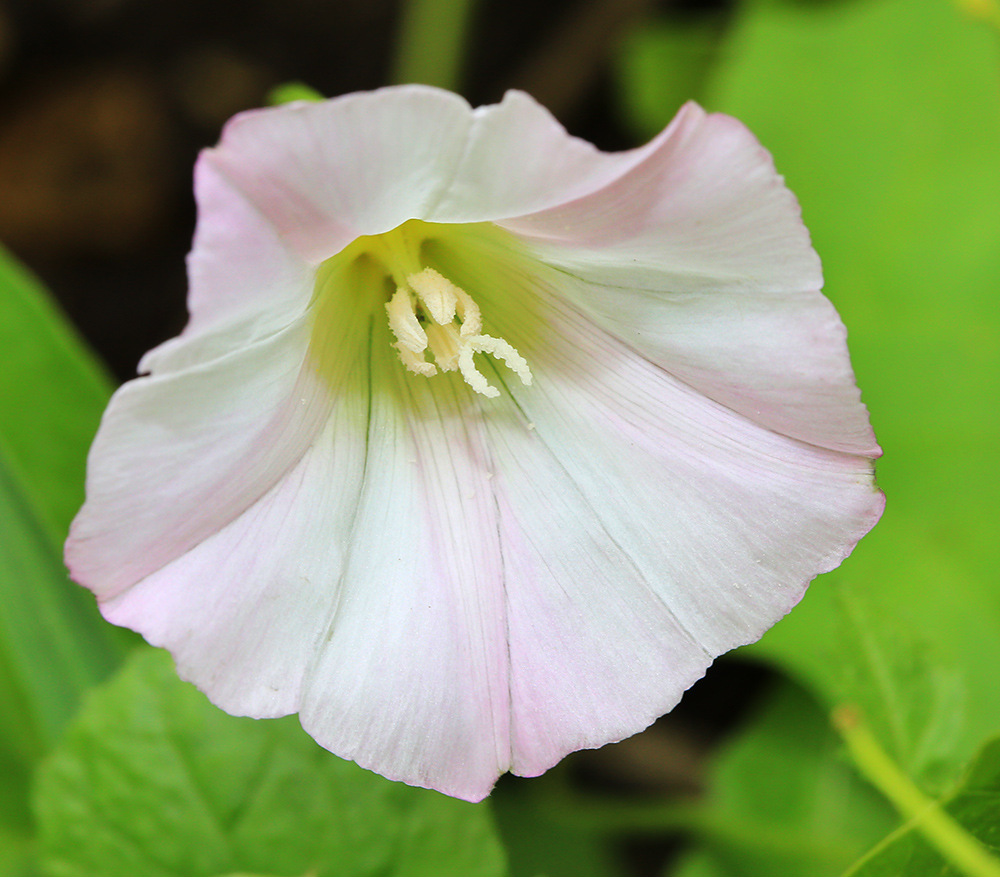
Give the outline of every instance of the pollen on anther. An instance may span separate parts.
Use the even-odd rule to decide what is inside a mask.
[[[524,386],[530,386],[532,382],[532,376],[526,360],[507,342],[501,338],[497,338],[487,335],[478,335],[468,340],[468,346],[477,352],[487,353],[502,360],[519,378]]]
[[[398,286],[390,301],[385,304],[390,329],[397,340],[392,346],[398,351],[400,360],[409,371],[429,378],[439,371],[459,371],[472,390],[489,398],[496,398],[500,393],[475,366],[474,355],[482,352],[503,361],[524,385],[531,385],[532,377],[526,360],[506,340],[481,333],[482,321],[480,309],[470,295],[432,268],[426,268],[405,276],[406,286]],[[433,363],[424,358],[428,349],[433,357]]]
[[[423,359],[422,354],[416,353],[409,349],[401,343],[396,343],[394,346],[397,350],[401,361],[408,370],[416,374],[426,377],[431,377],[437,373],[437,369],[435,365]]]
[[[407,276],[407,282],[417,295],[426,310],[437,324],[446,325],[452,322],[455,318],[458,299],[456,292],[458,288],[434,269],[426,267],[423,271]]]
[[[390,328],[400,344],[411,351],[418,354],[427,348],[428,342],[427,335],[417,319],[410,296],[407,290],[398,287],[396,292],[385,306]]]

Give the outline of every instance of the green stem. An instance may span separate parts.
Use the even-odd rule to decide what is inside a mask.
[[[463,49],[474,0],[407,0],[403,8],[393,79],[397,83],[417,82],[457,91],[460,84]]]
[[[857,767],[864,777],[886,797],[909,824],[921,832],[929,843],[954,867],[969,877],[1000,877],[1000,861],[994,858],[978,840],[970,834],[934,801],[923,794],[906,774],[895,764],[861,720],[856,708],[843,706],[835,710],[832,717],[833,723],[842,736]]]

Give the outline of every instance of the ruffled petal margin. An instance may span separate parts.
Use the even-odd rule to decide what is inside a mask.
[[[879,519],[885,505],[868,456],[831,450],[782,435],[697,392],[579,312],[567,299],[565,282],[550,286],[552,277],[514,259],[500,260],[487,247],[442,253],[442,268],[461,283],[489,276],[477,290],[497,334],[511,340],[530,364],[536,381],[530,389],[508,380],[501,367],[492,376],[513,397],[518,415],[485,419],[498,476],[492,483],[499,513],[510,650],[512,771],[528,775],[539,774],[572,750],[602,745],[639,731],[672,707],[718,654],[755,640],[798,602],[812,577],[835,568]]]
[[[337,253],[358,236],[384,233],[412,218],[449,223],[490,221],[550,208],[599,189],[642,161],[653,145],[610,155],[571,135],[542,107],[525,93],[509,91],[500,104],[472,109],[460,96],[413,84],[316,103],[301,103],[241,113],[227,125],[217,148],[206,151],[204,160],[241,190],[301,257],[314,264]]]
[[[112,597],[190,549],[239,515],[294,467],[329,415],[332,398],[305,360],[310,325],[303,319],[277,335],[206,365],[159,377],[142,377],[121,387],[112,398],[89,455],[86,502],[72,525],[66,548],[66,562],[74,579],[92,589],[100,601]]]
[[[642,160],[599,191],[547,211],[498,223],[529,245],[535,257],[558,271],[551,281],[568,301],[643,356],[711,398],[777,432],[827,448],[871,456],[880,454],[849,363],[845,330],[834,308],[821,293],[821,267],[803,224],[797,202],[774,169],[771,157],[739,121],[721,114],[710,115],[689,103]]]
[[[199,216],[191,253],[187,260],[189,287],[187,303],[190,319],[182,334],[149,351],[139,364],[139,373],[162,374],[195,366],[261,341],[288,327],[305,313],[313,294],[315,268],[291,251],[272,224],[222,175],[203,152],[195,167],[195,194]]]

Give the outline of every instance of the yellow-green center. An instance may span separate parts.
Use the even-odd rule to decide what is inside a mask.
[[[370,280],[389,297],[384,303],[385,318],[395,340],[392,344],[403,366],[413,374],[429,378],[440,372],[457,371],[474,391],[488,397],[499,397],[499,392],[477,368],[474,358],[477,354],[487,354],[501,361],[526,385],[531,385],[532,377],[527,362],[505,339],[483,333],[483,315],[471,295],[425,262],[423,254],[427,242],[435,239],[437,226],[417,220],[411,220],[386,233],[358,238],[342,253],[330,260],[332,272],[339,264],[363,265]]]

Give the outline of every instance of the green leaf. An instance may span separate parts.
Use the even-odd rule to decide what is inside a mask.
[[[4,877],[33,877],[37,872],[33,870],[33,846],[29,836],[24,833],[0,825],[0,874]]]
[[[686,854],[674,865],[667,870],[665,877],[675,877],[732,877],[729,873],[725,871],[715,858],[705,851],[694,851]]]
[[[319,102],[325,99],[324,95],[305,83],[293,81],[280,84],[271,89],[266,98],[265,102],[269,107],[297,101]]]
[[[540,777],[527,780],[509,776],[503,777],[490,798],[508,857],[512,877],[621,877],[624,873],[614,838],[590,824],[579,824],[575,819],[574,807],[578,800],[576,794],[568,787],[567,768],[561,764]]]
[[[86,451],[110,392],[108,383],[34,279],[0,249],[0,848],[9,849],[5,836],[25,844],[28,835],[27,786],[31,763],[56,741],[87,688],[109,675],[124,655],[123,638],[101,620],[90,594],[70,582],[62,562],[62,544],[71,518],[82,499]]]
[[[69,524],[83,500],[86,455],[112,390],[109,378],[74,333],[40,284],[6,252],[0,249],[0,454],[42,529],[60,556]]]
[[[622,113],[640,138],[649,139],[664,129],[685,101],[699,99],[723,33],[724,18],[699,16],[691,18],[664,17],[651,21],[644,21],[626,33],[615,59],[615,72],[618,82]]]
[[[29,506],[0,459],[0,513],[4,549],[0,556],[0,691],[5,707],[0,723],[0,747],[31,761],[55,742],[74,711],[83,692],[114,670],[117,655],[88,594],[69,582],[66,571]]]
[[[900,821],[893,810],[859,775],[843,755],[843,746],[817,702],[800,688],[783,681],[743,731],[719,753],[710,777],[707,796],[697,801],[659,800],[636,801],[610,797],[584,799],[567,789],[550,788],[542,820],[600,837],[687,835],[697,842],[691,856],[678,864],[679,874],[745,877],[836,877]]]
[[[919,634],[897,623],[891,609],[864,595],[856,588],[837,586],[835,582],[830,589],[837,601],[838,623],[836,640],[839,654],[851,654],[851,660],[835,662],[840,669],[839,682],[829,690],[841,701],[860,709],[867,722],[903,770],[929,790],[939,791],[949,784],[963,731],[962,720],[966,713],[966,696],[964,676],[960,669],[936,654],[934,641],[923,640]]]
[[[35,280],[7,254],[0,249],[0,545],[0,696],[7,707],[0,712],[0,746],[30,760],[52,744],[73,712],[82,692],[111,673],[124,655],[123,638],[101,619],[90,594],[70,582],[62,562],[62,546],[70,521],[82,501],[86,453],[110,392],[108,382]]]
[[[0,554],[0,696],[4,705],[0,721],[0,759],[8,763],[0,784],[10,784],[24,771],[20,761],[36,757],[53,742],[69,717],[75,696],[83,683],[72,660],[71,640],[63,636],[67,631],[66,619],[59,606],[52,585],[65,578],[65,572],[30,512],[16,492],[0,458],[0,524],[2,528],[3,550]],[[61,666],[70,672],[60,673]]]
[[[776,662],[833,705],[844,698],[864,700],[882,745],[929,791],[953,781],[984,738],[1000,730],[1000,606],[995,573],[1000,564],[1000,469],[995,461],[1000,434],[1000,313],[996,302],[1000,273],[1000,84],[996,35],[945,0],[851,0],[809,4],[761,0],[744,4],[709,92],[709,107],[730,112],[744,120],[769,150],[798,197],[827,274],[826,290],[846,320],[855,368],[885,453],[878,474],[889,501],[884,519],[836,573],[813,584],[802,604],[752,651]]]
[[[749,727],[721,754],[715,766],[704,816],[704,839],[720,871],[729,877],[836,877],[862,853],[894,827],[898,820],[890,807],[856,773],[842,755],[842,745],[816,702],[792,684],[781,684]]]
[[[41,766],[35,794],[43,872],[50,877],[202,877],[239,873],[282,875],[410,877],[493,877],[506,871],[487,805],[473,805],[383,779],[321,749],[303,732],[294,718],[260,721],[229,716],[212,706],[197,690],[177,678],[168,655],[142,649],[113,681],[93,692],[59,749]]]
[[[943,809],[967,832],[981,842],[988,851],[998,858],[997,867],[1000,868],[1000,736],[987,742],[980,751],[960,784],[943,803]],[[908,825],[891,835],[847,873],[845,877],[913,877],[932,874],[936,877],[966,877],[977,872],[959,870],[947,862],[916,826]]]

